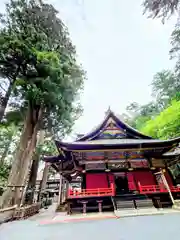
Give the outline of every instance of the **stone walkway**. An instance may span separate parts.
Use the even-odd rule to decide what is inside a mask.
[[[57,215],[61,215],[62,217],[66,216],[66,213],[56,213],[56,206],[57,208],[56,204],[54,204],[50,206],[46,209],[42,208],[44,209],[41,209],[39,213],[27,219],[32,220],[36,220],[34,221],[38,220],[37,221],[39,220],[52,219]]]
[[[148,208],[143,208],[145,209],[141,208],[143,209],[135,209],[123,210],[115,211],[115,215],[118,217],[122,218],[123,217],[129,217],[138,216],[159,215],[170,214],[179,213],[180,215],[180,210],[178,210],[170,208],[164,209]]]
[[[33,216],[28,219],[34,221],[35,221],[42,225],[46,224],[61,223],[75,222],[80,221],[104,219],[118,218],[129,217],[155,215],[171,214],[176,213],[180,213],[180,211],[179,210],[171,209],[161,209],[159,210],[154,208],[142,209],[138,210],[134,209],[134,210],[130,209],[111,212],[96,213],[80,214],[68,215],[65,213],[55,212],[56,206],[56,204],[51,205],[48,209],[42,209],[39,214]]]
[[[180,213],[175,213],[173,214],[168,214],[149,216],[135,217],[119,218],[103,220],[91,221],[86,221],[75,223],[73,222],[53,224],[41,224],[41,219],[37,221],[30,220],[28,219],[20,221],[16,221],[7,223],[0,226],[0,240],[18,240],[22,239],[29,240],[35,239],[42,240],[51,240],[62,239],[71,240],[77,237],[80,240],[95,240],[99,239],[108,240],[113,238],[115,240],[131,240],[129,239],[138,240],[158,240],[162,238],[164,240],[177,240],[179,235],[179,231]],[[47,216],[45,213],[42,214]]]

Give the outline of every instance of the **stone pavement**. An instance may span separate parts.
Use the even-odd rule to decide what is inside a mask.
[[[171,214],[176,213],[180,213],[180,210],[169,208],[164,209],[148,208],[144,208],[140,209],[130,209],[115,211],[115,215],[118,217],[126,217],[141,216],[145,216],[158,215]]]
[[[68,223],[48,224],[43,225],[38,223],[38,221],[33,221],[28,219],[20,221],[16,221],[7,223],[0,226],[0,240],[18,240],[22,239],[29,240],[50,240],[63,239],[70,240],[74,239],[83,240],[100,240],[98,239],[108,240],[113,238],[113,240],[131,240],[129,239],[138,240],[158,240],[162,238],[164,240],[177,240],[179,235],[179,228],[180,216],[179,212],[174,214],[166,214],[149,216],[135,217],[118,218],[112,219],[92,221],[85,221],[76,223],[72,222]]]
[[[43,219],[47,219],[51,220],[52,219],[57,215],[62,215],[62,217],[66,215],[66,213],[57,213],[56,210],[56,206],[57,208],[56,204],[53,204],[46,209],[42,208],[44,209],[40,209],[40,212],[37,214],[27,219],[32,220],[38,221]]]
[[[142,209],[136,210],[137,209],[132,210],[132,209],[121,210],[113,212],[93,213],[81,214],[67,215],[66,213],[56,212],[55,213],[56,205],[54,204],[47,209],[42,209],[39,214],[33,216],[28,219],[34,221],[35,221],[42,225],[46,224],[63,223],[74,222],[90,220],[110,219],[115,218],[133,217],[138,216],[164,215],[165,214],[180,213],[180,211],[175,209],[158,209],[160,210],[153,208]]]

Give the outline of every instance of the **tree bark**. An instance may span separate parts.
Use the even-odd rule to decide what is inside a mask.
[[[39,152],[36,152],[34,155],[32,164],[31,169],[29,181],[28,185],[28,189],[30,189],[32,191],[30,195],[29,204],[32,204],[34,199],[34,195],[36,186],[36,182],[37,176],[39,165],[39,161],[40,157]],[[42,130],[41,129],[37,143],[37,146],[43,144],[44,140],[44,138],[45,132]]]
[[[2,196],[0,205],[1,207],[6,206],[13,204],[20,204],[21,200],[21,191],[20,186],[25,187],[26,182],[30,165],[31,163],[32,156],[36,145],[37,135],[38,130],[40,121],[42,117],[42,108],[37,109],[33,109],[29,104],[23,130],[20,138],[20,142],[16,152],[14,161],[13,162],[11,172],[8,181],[8,187],[6,191],[4,192]],[[12,186],[15,186],[15,191],[13,191]]]
[[[41,195],[44,189],[45,190],[46,189],[46,185],[48,176],[49,168],[50,166],[49,165],[45,163],[45,167],[44,167],[42,179],[40,183],[40,187],[38,197],[38,201],[40,201],[41,197]]]
[[[24,186],[24,188],[27,182],[27,179],[29,171],[32,161],[32,157],[36,146],[37,140],[37,134],[39,129],[39,125],[40,121],[39,120],[40,114],[42,118],[42,113],[41,108],[38,113],[38,118],[34,127],[32,137],[22,157],[21,161],[19,177],[17,183],[18,186]],[[15,194],[14,198],[15,204],[20,205],[21,201],[22,194],[21,193],[20,188],[16,188]]]
[[[13,83],[15,82],[11,81],[9,85],[5,95],[4,97],[2,96],[0,96],[0,122],[1,122],[4,116],[7,105],[12,91]]]
[[[26,118],[24,123],[24,127],[21,135],[19,144],[15,153],[14,161],[13,161],[11,170],[8,181],[8,186],[7,190],[3,193],[1,200],[1,207],[11,204],[10,203],[13,192],[12,194],[12,186],[16,186],[17,180],[19,175],[20,165],[20,160],[22,157],[23,153],[25,150],[28,144],[28,142],[32,134],[32,128],[31,130],[29,126],[30,124],[30,108],[28,108],[28,110]]]
[[[35,190],[36,184],[37,173],[39,165],[39,155],[35,153],[33,159],[33,163],[32,161],[30,176],[28,184],[28,186],[27,190],[28,190],[32,191],[30,192],[30,196],[28,200],[28,203],[31,204],[33,203]]]

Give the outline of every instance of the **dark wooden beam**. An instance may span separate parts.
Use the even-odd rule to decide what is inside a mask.
[[[148,171],[151,169],[149,168],[136,168],[138,169],[133,168],[133,170],[130,168],[131,169],[127,168],[122,168],[120,169],[110,169],[110,172],[115,173],[121,172],[125,172],[140,171]],[[92,170],[86,170],[86,173],[106,173],[105,170],[97,169],[98,170],[94,169]]]

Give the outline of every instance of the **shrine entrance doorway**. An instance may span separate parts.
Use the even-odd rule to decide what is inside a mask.
[[[129,192],[128,181],[127,175],[124,173],[120,173],[122,174],[115,175],[115,182],[116,190],[116,194],[127,194]]]

